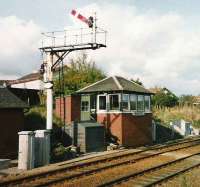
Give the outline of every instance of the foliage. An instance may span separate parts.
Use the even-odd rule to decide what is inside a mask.
[[[59,118],[57,116],[53,115],[53,128],[51,132],[51,162],[62,161],[72,157],[73,156],[69,148],[64,147],[67,146],[69,146],[71,142],[69,136],[68,136],[62,131],[61,126],[63,126],[63,124]],[[39,107],[34,107],[30,109],[26,114],[25,112],[25,129],[23,130],[33,131],[43,129],[47,128],[46,127],[46,111],[45,106],[37,106]]]
[[[169,90],[166,88],[162,88],[164,89],[160,89],[152,98],[152,103],[154,106],[167,107],[173,107],[178,104],[178,97]]]
[[[25,114],[25,130],[32,130],[45,129],[46,125],[46,110],[44,106],[40,106],[38,107],[34,107],[30,108],[30,110],[26,113]],[[61,126],[63,125],[61,121],[58,117],[54,115],[53,118],[53,122],[54,126]]]
[[[142,81],[138,78],[135,80],[131,78],[130,80],[133,82],[134,82],[142,86],[143,86],[143,85]]]
[[[164,107],[163,108],[155,107],[153,109],[153,114],[154,118],[161,120],[159,121],[168,125],[169,125],[169,122],[172,121],[178,120],[182,119],[187,121],[192,122],[192,125],[197,128],[200,128],[200,108],[198,107],[192,106],[188,106],[184,105],[186,106],[178,106],[170,108]]]
[[[59,162],[73,158],[74,156],[71,151],[71,147],[64,147],[62,143],[57,143],[56,146],[55,144],[53,148],[52,146],[51,157],[51,161],[52,163],[57,162]]]
[[[194,96],[190,95],[181,95],[179,98],[179,103],[182,105],[189,105],[193,104],[194,100]]]
[[[65,68],[64,73],[64,93],[66,94],[70,94],[88,85],[104,78],[105,78],[105,74],[102,70],[97,67],[94,61],[90,60],[88,60],[87,54],[83,53],[74,59],[70,59],[69,68]],[[55,93],[59,92],[59,81],[58,78],[55,82]]]

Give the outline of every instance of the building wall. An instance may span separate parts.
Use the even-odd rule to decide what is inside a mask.
[[[119,114],[115,113],[107,113],[109,114],[103,113],[98,113],[97,116],[97,122],[98,122],[105,125],[107,131],[112,138],[116,139],[119,144],[122,144],[122,114],[118,113]]]
[[[120,145],[129,146],[138,146],[142,145],[151,144],[152,142],[152,133],[151,129],[152,119],[152,114],[150,113],[146,114],[143,116],[139,116],[133,115],[130,113],[98,113],[97,116],[97,122],[104,124],[106,128],[108,133],[112,138],[117,140],[117,141]],[[73,121],[80,121],[80,96],[68,96],[65,98],[66,116],[66,123],[70,123]],[[56,99],[56,113],[59,117],[60,115],[60,99]],[[63,110],[63,107],[61,107],[61,113],[62,119],[64,114]],[[61,101],[61,105],[63,106],[64,101]]]
[[[79,96],[71,96],[71,121],[80,121],[81,111],[81,97]]]
[[[55,114],[63,120],[65,119],[65,121],[67,124],[72,122],[73,121],[80,121],[80,96],[76,96],[72,95],[74,96],[66,96],[63,100],[63,98],[56,98],[55,103]],[[64,115],[64,110],[65,112],[65,116]],[[64,107],[65,105],[65,109]]]
[[[57,117],[60,117],[63,121],[64,117],[64,102],[63,98],[59,99],[61,98],[56,98],[55,101],[55,110],[54,111]]]
[[[111,136],[117,137],[119,141],[117,141],[120,145],[129,146],[138,146],[142,145],[151,144],[152,142],[152,135],[151,128],[152,118],[152,114],[146,114],[143,116],[134,116],[130,113],[109,113],[107,114],[103,113],[99,113],[97,116],[97,121],[100,123],[104,124],[106,128],[110,130]]]
[[[24,126],[24,118],[23,109],[0,109],[0,158],[17,158],[18,152],[18,132],[23,130]]]
[[[132,114],[128,113],[124,113],[122,116],[122,144],[125,146],[138,146],[142,145],[151,144],[152,142],[152,114],[150,113],[146,114],[143,116],[133,116]]]

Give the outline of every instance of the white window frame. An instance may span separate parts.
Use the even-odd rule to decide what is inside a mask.
[[[137,111],[140,112],[145,112],[145,106],[144,99],[144,95],[137,95]],[[138,107],[138,103],[139,99],[138,101],[139,96],[142,96],[143,98],[143,110],[139,110]]]
[[[108,99],[109,111],[113,111],[111,112],[115,111],[119,112],[120,111],[120,107],[121,95],[120,93],[116,93],[114,94],[109,94],[107,95]],[[110,96],[112,96],[113,95],[118,95],[118,100],[119,106],[118,110],[111,110],[110,107]]]
[[[130,110],[130,94],[122,94],[121,97],[121,106],[122,112],[129,112]],[[129,96],[128,97],[128,109],[123,109],[122,105],[123,99],[123,95]]]
[[[108,99],[107,94],[99,94],[101,95],[97,95],[97,112],[107,112],[108,108],[107,107],[108,103]],[[106,109],[105,110],[99,109],[99,97],[100,97],[103,96],[106,98]]]
[[[151,96],[147,95],[145,95],[144,98],[144,107],[145,113],[150,113],[151,111]],[[149,99],[149,109],[146,109],[145,106],[145,97],[148,97]]]
[[[87,101],[81,101],[81,112],[89,112],[90,110],[90,103]],[[82,102],[87,102],[88,104],[87,110],[82,110],[83,104],[82,106]]]
[[[137,98],[138,100],[137,94],[129,94],[129,99],[130,111],[136,112],[137,110]],[[135,110],[131,110],[131,104],[130,106],[131,98],[130,100],[131,95],[134,95],[136,98],[136,102],[135,100],[136,104],[136,109]]]
[[[87,112],[91,111],[90,110],[90,101],[86,100],[84,100],[85,95],[86,97],[89,96],[90,98],[90,95],[86,94],[82,95],[81,96],[81,109],[80,107],[81,112]],[[83,102],[86,101],[88,102],[88,110],[84,110],[84,111],[82,109],[82,102]]]

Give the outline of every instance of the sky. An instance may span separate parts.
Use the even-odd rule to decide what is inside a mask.
[[[108,31],[107,44],[107,48],[91,51],[87,51],[89,57],[93,59],[99,67],[103,69],[108,75],[119,75],[128,78],[140,79],[147,88],[157,86],[166,87],[178,95],[185,94],[200,95],[200,89],[200,26],[199,22],[200,18],[200,0],[106,0],[98,0],[94,1],[90,0],[75,0],[71,1],[63,0],[7,0],[0,2],[0,43],[1,47],[0,54],[0,79],[13,79],[38,70],[42,61],[42,56],[38,49],[41,44],[41,32],[57,30],[62,30],[65,28],[78,26],[83,27],[83,23],[70,16],[71,9],[75,9],[84,15],[88,16],[93,12],[97,12],[98,21],[98,25]],[[71,55],[77,55],[76,53]]]

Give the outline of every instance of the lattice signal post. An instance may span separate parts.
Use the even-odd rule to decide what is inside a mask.
[[[42,46],[40,49],[43,54],[43,64],[41,65],[41,69],[43,73],[44,80],[47,97],[46,106],[47,104],[47,116],[46,129],[52,129],[53,113],[53,73],[55,70],[56,66],[60,64],[63,60],[70,52],[90,49],[95,50],[106,46],[106,37],[107,33],[105,30],[101,29],[96,26],[96,18],[92,27],[90,28],[85,28],[69,30],[49,32],[41,34],[43,35],[42,42]]]

